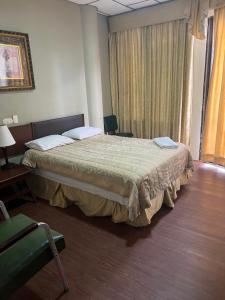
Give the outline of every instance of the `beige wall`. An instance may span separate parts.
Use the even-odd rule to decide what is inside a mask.
[[[103,129],[103,110],[102,97],[101,66],[100,59],[98,22],[98,17],[96,7],[87,5],[81,5],[82,27],[82,31],[84,50],[85,74],[86,83],[87,99],[88,106],[89,122],[90,126],[98,127]]]
[[[20,123],[26,123],[31,121],[42,120],[54,117],[71,115],[84,112],[87,120],[87,103],[82,39],[80,7],[73,3],[62,0],[0,0],[0,30],[7,30],[29,33],[36,89],[32,91],[10,92],[0,93],[0,124],[3,118],[12,115],[12,113],[18,114]]]
[[[102,94],[103,108],[103,112],[104,116],[106,116],[112,114],[111,94],[110,89],[109,67],[109,56],[108,37],[109,33],[108,28],[108,22],[107,17],[106,17],[102,15],[98,15],[98,23],[99,35],[100,57],[101,66],[102,86]]]
[[[206,41],[207,40],[200,40],[194,39],[193,64],[193,95],[192,108],[191,131],[190,141],[191,151],[192,155],[194,159],[198,160],[199,158],[200,142],[201,120],[202,109],[203,95],[204,75],[205,65]]]

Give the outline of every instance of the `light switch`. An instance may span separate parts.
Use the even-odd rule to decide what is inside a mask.
[[[18,122],[18,115],[14,115],[12,116],[13,122],[13,123],[17,124]]]

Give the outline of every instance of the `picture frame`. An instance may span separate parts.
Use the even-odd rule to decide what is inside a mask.
[[[0,92],[4,92],[22,90],[28,90],[35,89],[35,85],[33,71],[31,55],[30,47],[29,38],[28,34],[24,33],[15,32],[7,31],[0,30]]]

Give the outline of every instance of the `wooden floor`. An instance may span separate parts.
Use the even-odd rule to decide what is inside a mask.
[[[154,217],[151,226],[137,229],[124,224],[113,224],[109,218],[87,218],[75,206],[67,209],[53,208],[41,201],[36,204],[28,203],[14,210],[13,213],[22,212],[37,220],[47,222],[54,228],[65,235],[66,247],[61,256],[70,285],[70,292],[60,296],[62,290],[54,262],[50,263],[13,296],[12,299],[32,299],[36,300],[45,299],[92,299],[99,300],[106,299],[121,300],[125,299],[144,300],[225,300],[225,169],[202,164],[198,164],[190,185],[184,187],[180,193],[173,210],[164,208]]]

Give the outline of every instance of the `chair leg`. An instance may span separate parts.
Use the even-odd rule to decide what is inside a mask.
[[[1,210],[3,215],[6,220],[10,219],[10,217],[6,208],[3,202],[3,201],[0,200],[0,210]]]
[[[52,237],[49,225],[45,223],[38,223],[38,226],[43,228],[45,230],[47,237],[49,241],[49,244],[56,262],[57,267],[63,282],[64,290],[64,291],[68,291],[69,289],[68,281],[67,280],[62,264],[60,259],[59,254],[54,241]]]

